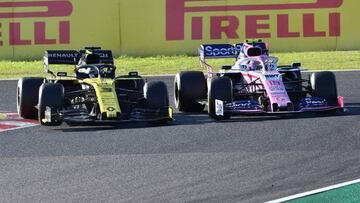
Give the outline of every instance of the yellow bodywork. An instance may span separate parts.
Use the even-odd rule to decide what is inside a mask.
[[[81,80],[71,77],[59,77],[54,80],[71,81],[75,81],[80,84],[86,84],[91,86],[94,88],[99,105],[101,114],[102,113],[106,113],[106,118],[109,119],[115,119],[121,114],[121,110],[119,104],[118,98],[116,93],[115,82],[116,80],[105,78],[98,77],[96,78],[88,78]]]
[[[119,103],[116,92],[114,80],[112,79],[98,78],[94,79],[88,78],[90,79],[86,79],[82,80],[82,83],[85,83],[91,85],[95,90],[99,105],[101,113],[106,113],[107,119],[110,119],[117,118],[117,116],[121,114],[121,110],[119,104]]]
[[[168,109],[168,114],[170,119],[173,119],[173,110],[170,106]]]
[[[106,119],[118,119],[118,117],[122,112],[119,103],[116,91],[115,82],[119,80],[137,80],[140,78],[119,78],[115,79],[96,77],[98,78],[93,78],[79,79],[72,77],[59,77],[50,79],[51,80],[69,81],[73,81],[78,84],[85,84],[93,87],[95,91],[100,110],[101,114],[106,113]],[[173,109],[170,107],[168,107],[168,117],[173,120]],[[46,118],[43,122],[47,122]]]

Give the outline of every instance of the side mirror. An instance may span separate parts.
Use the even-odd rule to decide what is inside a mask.
[[[301,67],[301,63],[299,62],[294,62],[292,65],[292,67],[296,68]]]
[[[220,68],[222,69],[225,70],[229,70],[233,67],[230,65],[224,65]]]
[[[128,75],[132,77],[138,76],[138,72],[134,72],[136,71],[132,72],[129,72]]]

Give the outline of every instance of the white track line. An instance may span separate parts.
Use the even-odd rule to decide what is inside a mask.
[[[300,71],[303,72],[319,72],[324,71],[339,72],[359,72],[360,70],[360,69],[351,69],[347,70],[310,70]]]
[[[360,183],[360,179],[356,179],[358,180],[355,180],[347,182],[334,185],[318,189],[302,193],[286,197],[275,200],[269,201],[264,203],[279,203],[296,199],[312,195],[328,191],[355,184]]]
[[[39,124],[32,124],[34,125],[23,126],[14,128],[6,129],[0,129],[0,133],[3,132],[12,131],[21,129],[30,128],[37,126],[39,126]]]

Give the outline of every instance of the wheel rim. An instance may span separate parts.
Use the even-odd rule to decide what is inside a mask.
[[[18,86],[17,91],[17,111],[20,115],[20,89]]]
[[[175,83],[175,85],[174,90],[175,88],[174,94],[175,100],[175,104],[178,109],[179,105],[179,92],[178,83]]]

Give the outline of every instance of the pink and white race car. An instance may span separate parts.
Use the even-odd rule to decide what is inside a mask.
[[[202,45],[199,49],[200,61],[201,66],[207,69],[208,75],[206,79],[202,71],[187,71],[176,74],[174,82],[174,94],[176,107],[179,111],[188,112],[198,112],[203,111],[207,103],[209,116],[217,120],[228,119],[233,115],[240,114],[282,114],[308,112],[324,112],[333,113],[344,110],[343,97],[338,96],[336,81],[334,73],[328,71],[312,73],[308,79],[303,79],[301,74],[300,63],[296,63],[286,66],[277,66],[278,59],[269,55],[268,44],[260,41],[247,42],[235,45],[223,44]],[[205,60],[211,58],[236,58],[235,64],[222,66],[220,72],[213,72],[213,68]]]

